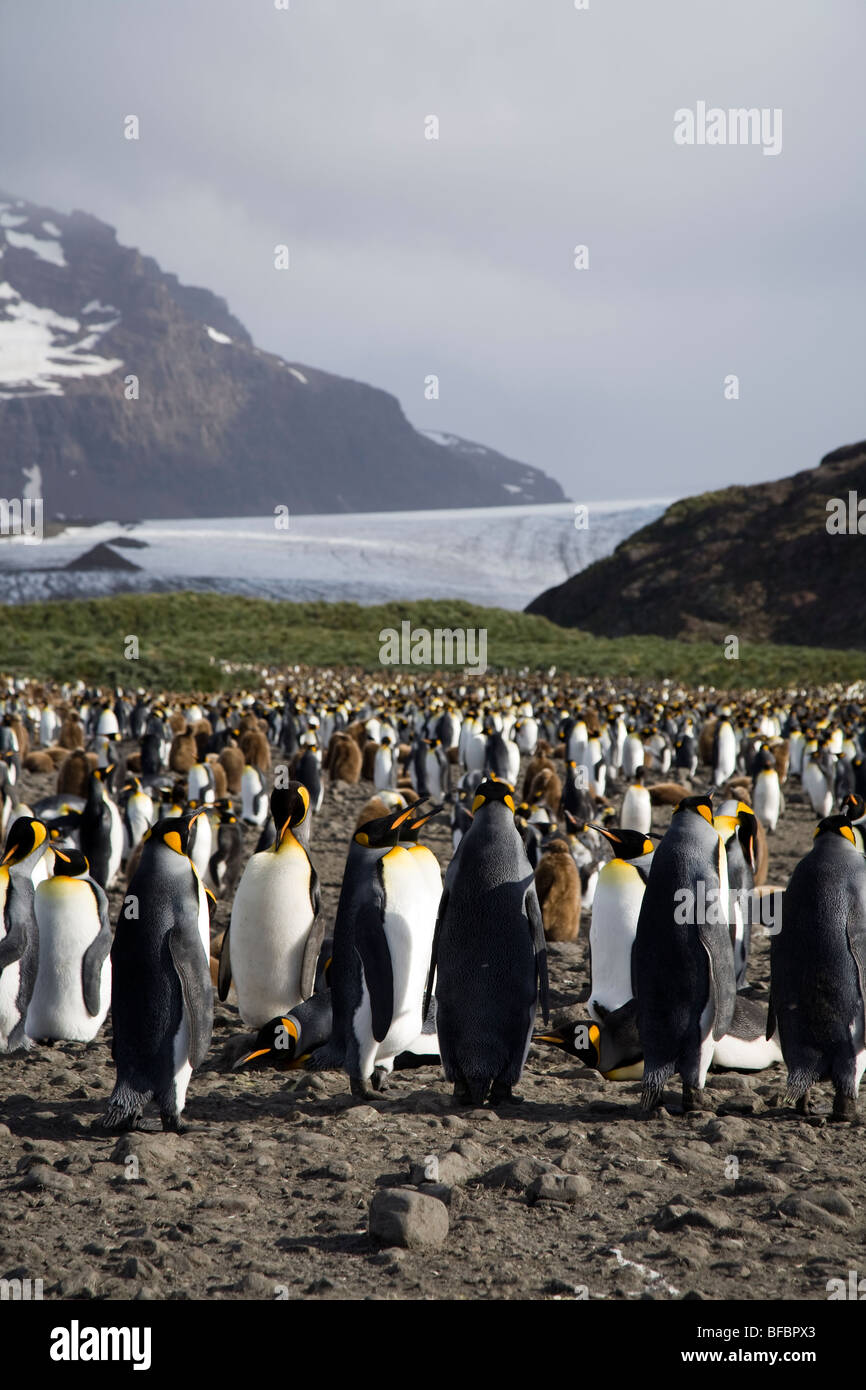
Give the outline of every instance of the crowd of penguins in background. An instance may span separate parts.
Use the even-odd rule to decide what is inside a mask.
[[[459,1105],[512,1105],[531,1042],[563,1048],[613,1081],[642,1078],[641,1111],[659,1107],[668,1081],[680,1077],[683,1111],[699,1108],[709,1067],[757,1070],[784,1061],[788,1101],[805,1113],[812,1084],[832,1083],[835,1119],[853,1119],[866,1053],[864,1010],[866,971],[866,690],[852,686],[727,698],[675,686],[534,676],[380,681],[353,673],[295,671],[287,677],[265,672],[260,689],[211,696],[99,690],[6,679],[0,701],[0,1052],[60,1040],[93,1041],[110,1011],[116,1083],[101,1124],[108,1130],[155,1126],[177,1130],[191,1076],[210,1049],[215,992],[238,1010],[249,1037],[233,1066],[343,1070],[356,1097],[384,1088],[394,1067],[440,1065]],[[326,780],[371,787],[350,839],[335,920],[321,912],[315,828]],[[577,940],[582,918],[589,933],[591,988],[581,1021],[550,1029],[546,943]],[[784,888],[768,883],[768,841],[785,809],[785,785],[799,784],[818,821],[812,845]],[[770,1006],[749,995],[749,951],[757,923],[771,936]],[[449,821],[454,854],[444,874],[420,834],[433,817]],[[56,775],[56,791],[30,807],[19,799],[21,771]],[[217,899],[231,903],[230,925],[221,935],[210,928]],[[664,835],[653,833],[653,807],[674,807]],[[242,824],[260,830],[256,852],[245,858]],[[123,902],[110,921],[108,889],[120,889]]]

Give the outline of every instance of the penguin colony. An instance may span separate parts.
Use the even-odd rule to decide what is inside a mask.
[[[357,676],[299,674],[291,685],[269,676],[262,691],[191,697],[6,682],[0,731],[0,1052],[63,1040],[91,1043],[109,1016],[117,1081],[101,1122],[105,1129],[179,1128],[191,1078],[210,1050],[215,996],[236,1006],[244,1030],[233,1066],[342,1070],[354,1098],[385,1089],[394,1068],[440,1066],[458,1105],[512,1105],[531,1046],[563,1048],[612,1082],[641,1079],[640,1110],[701,1108],[711,1067],[757,1071],[781,1062],[787,1074],[786,1099],[805,1114],[813,1085],[831,1083],[834,1120],[853,1120],[866,1058],[866,693],[858,687],[719,702],[681,690],[546,679],[379,683]],[[325,920],[316,868],[316,819],[325,813],[325,786],[366,780],[370,795],[348,844],[336,914]],[[574,940],[588,933],[592,979],[578,1019],[550,1028],[546,942]],[[785,811],[785,787],[807,801],[815,816],[814,840],[784,888],[768,883],[768,847]],[[753,931],[771,935],[770,1001],[754,997],[748,976]],[[449,821],[453,854],[444,872],[421,836],[432,818]],[[56,791],[28,807],[18,797],[22,771],[56,773]],[[221,936],[210,927],[218,900],[231,912]],[[674,807],[664,835],[652,827],[659,806]],[[243,825],[259,834],[255,853],[244,859]],[[107,893],[122,891],[122,905],[111,922]]]

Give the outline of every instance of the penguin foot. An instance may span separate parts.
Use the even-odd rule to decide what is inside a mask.
[[[384,1067],[376,1067],[371,1078],[371,1083],[374,1091],[381,1093],[385,1092],[388,1088],[388,1083],[389,1073]]]
[[[802,1096],[798,1098],[795,1104],[795,1110],[798,1115],[807,1116],[811,1115],[811,1109],[809,1099],[809,1090],[807,1089]]]
[[[517,1106],[524,1103],[524,1097],[513,1093],[511,1085],[506,1083],[494,1082],[491,1088],[489,1103],[492,1108],[498,1105],[509,1106]]]
[[[453,1104],[460,1107],[473,1106],[474,1103],[466,1081],[462,1079],[455,1081],[452,1097]]]
[[[371,1092],[365,1080],[361,1078],[350,1077],[350,1085],[351,1095],[357,1100],[367,1100],[371,1098]]]
[[[683,1114],[699,1112],[708,1109],[703,1090],[683,1083],[682,1092],[682,1108]]]
[[[186,1126],[182,1125],[178,1114],[161,1114],[161,1127],[163,1132],[170,1133],[182,1134],[186,1131]]]
[[[138,1132],[151,1133],[159,1133],[163,1131],[164,1125],[158,1120],[154,1118],[146,1118],[139,1116],[130,1127]]]
[[[856,1124],[858,1120],[856,1098],[836,1091],[831,1118],[834,1122],[850,1122]]]

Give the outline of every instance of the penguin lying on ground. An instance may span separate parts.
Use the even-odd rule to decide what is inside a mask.
[[[533,1035],[533,1042],[550,1044],[559,1047],[601,1073],[607,1080],[626,1081],[643,1079],[644,1061],[637,1024],[637,1003],[633,998],[617,1009],[609,1012],[596,1005],[597,1017],[566,1024],[560,1028]],[[760,1071],[783,1059],[777,1033],[767,1039],[768,1009],[759,1002],[738,994],[729,1032],[715,1043],[711,1066],[720,1070]]]

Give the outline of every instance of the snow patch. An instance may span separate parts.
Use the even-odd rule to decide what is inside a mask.
[[[523,488],[519,485],[507,483],[503,483],[503,487],[507,490],[512,493],[519,493],[523,491]]]
[[[107,305],[102,304],[98,299],[93,299],[84,306],[81,311],[82,315],[87,315],[94,312],[109,313],[117,314],[119,312],[115,306]]]
[[[66,267],[67,263],[64,257],[60,241],[41,239],[29,233],[19,233],[7,230],[6,235],[8,242],[14,248],[30,251],[43,261],[61,267]]]
[[[53,222],[47,221],[43,221],[41,225],[44,231],[50,236],[55,238],[59,238],[63,235],[61,231]]]
[[[205,325],[207,333],[212,340],[221,344],[230,344],[233,340],[228,336],[216,330],[210,326]]]
[[[4,212],[0,216],[0,227],[7,228],[13,228],[27,222],[27,216],[19,216]]]
[[[288,370],[295,378],[303,384],[308,384],[308,380],[304,374],[294,367],[289,367]]]
[[[60,315],[52,309],[28,303],[7,281],[0,284],[0,301],[5,301],[0,319],[0,385],[17,389],[0,392],[4,399],[20,394],[63,395],[63,390],[58,379],[105,375],[123,366],[122,360],[102,357],[94,352],[99,339],[118,320],[102,325],[90,325],[85,335],[77,319]]]

